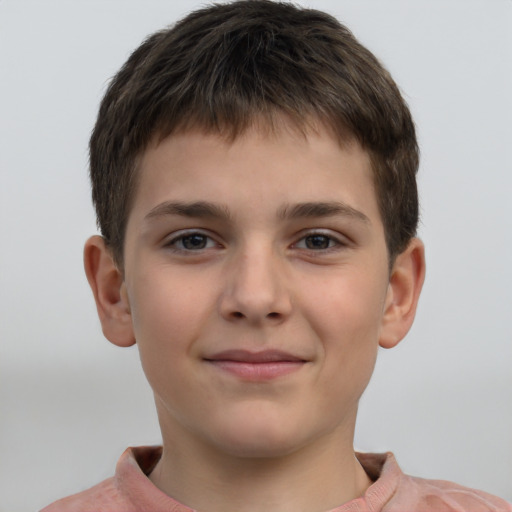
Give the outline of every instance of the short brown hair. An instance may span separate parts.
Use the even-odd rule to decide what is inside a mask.
[[[191,13],[173,26],[153,34],[136,49],[111,82],[101,104],[97,121],[90,140],[90,170],[93,200],[100,229],[118,264],[122,266],[125,229],[137,182],[137,160],[151,140],[194,127],[227,135],[234,138],[256,122],[261,120],[271,127],[279,116],[287,116],[299,129],[305,129],[312,120],[318,120],[332,128],[340,139],[355,138],[370,155],[378,203],[384,226],[390,261],[405,248],[416,232],[418,220],[418,201],[416,179],[419,157],[414,126],[409,110],[392,78],[371,52],[361,45],[346,27],[325,12],[267,0],[241,0],[230,3],[213,5]]]

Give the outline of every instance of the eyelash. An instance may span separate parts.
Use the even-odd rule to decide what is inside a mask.
[[[191,231],[187,232],[182,232],[164,244],[168,248],[178,253],[198,253],[216,247],[222,247],[222,245],[215,241],[214,238],[200,231]],[[291,247],[304,251],[315,253],[327,253],[349,245],[346,242],[331,234],[320,231],[311,231],[304,234],[297,242],[293,243]],[[196,249],[184,247],[184,241],[194,237],[201,238],[205,241],[206,246]],[[307,241],[314,238],[321,239],[327,242],[328,246],[315,249],[307,246]],[[306,246],[304,247],[298,246],[303,242]]]
[[[302,250],[316,252],[326,253],[340,248],[347,245],[346,243],[342,241],[339,237],[333,236],[332,234],[319,231],[313,231],[306,234],[299,239],[293,246]],[[327,241],[328,246],[315,249],[307,246],[308,239],[315,239],[323,239],[323,241]],[[306,245],[306,247],[299,247],[299,244],[304,241]]]
[[[184,253],[189,253],[200,252],[204,250],[210,249],[215,246],[219,246],[219,244],[210,236],[200,231],[188,231],[190,232],[181,233],[173,238],[165,244],[165,246],[177,252]],[[202,247],[196,250],[184,247],[180,247],[176,246],[181,242],[182,246],[184,241],[184,240],[193,238],[194,237],[200,237],[206,240],[206,244],[210,243],[210,247]]]

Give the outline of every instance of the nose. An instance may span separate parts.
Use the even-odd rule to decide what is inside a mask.
[[[280,323],[290,315],[292,310],[292,305],[286,272],[283,264],[279,257],[270,248],[266,248],[261,246],[251,249],[247,248],[233,257],[227,266],[226,273],[226,278],[220,300],[220,314],[229,321],[247,322],[251,324]]]

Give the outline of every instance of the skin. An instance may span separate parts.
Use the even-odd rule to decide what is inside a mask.
[[[368,155],[355,141],[341,145],[323,126],[304,136],[287,126],[272,136],[254,127],[233,141],[197,131],[174,135],[148,148],[140,160],[140,181],[127,226],[123,273],[117,269],[101,237],[92,237],[85,246],[85,264],[106,338],[121,346],[138,343],[143,368],[154,392],[163,437],[164,455],[149,478],[162,490],[184,504],[201,511],[325,511],[363,494],[371,482],[353,454],[353,440],[358,401],[372,374],[379,345],[390,348],[403,339],[412,322],[425,273],[422,242],[414,238],[405,252],[397,257],[390,275],[383,227],[376,200]],[[274,365],[239,364],[218,355],[242,349],[249,358],[270,350],[277,360]]]

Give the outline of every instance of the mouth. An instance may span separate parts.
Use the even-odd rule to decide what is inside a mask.
[[[210,365],[220,371],[247,381],[266,381],[278,378],[300,370],[307,362],[307,360],[285,352],[276,350],[267,350],[258,352],[254,352],[243,350],[228,350],[213,355],[204,359]]]

